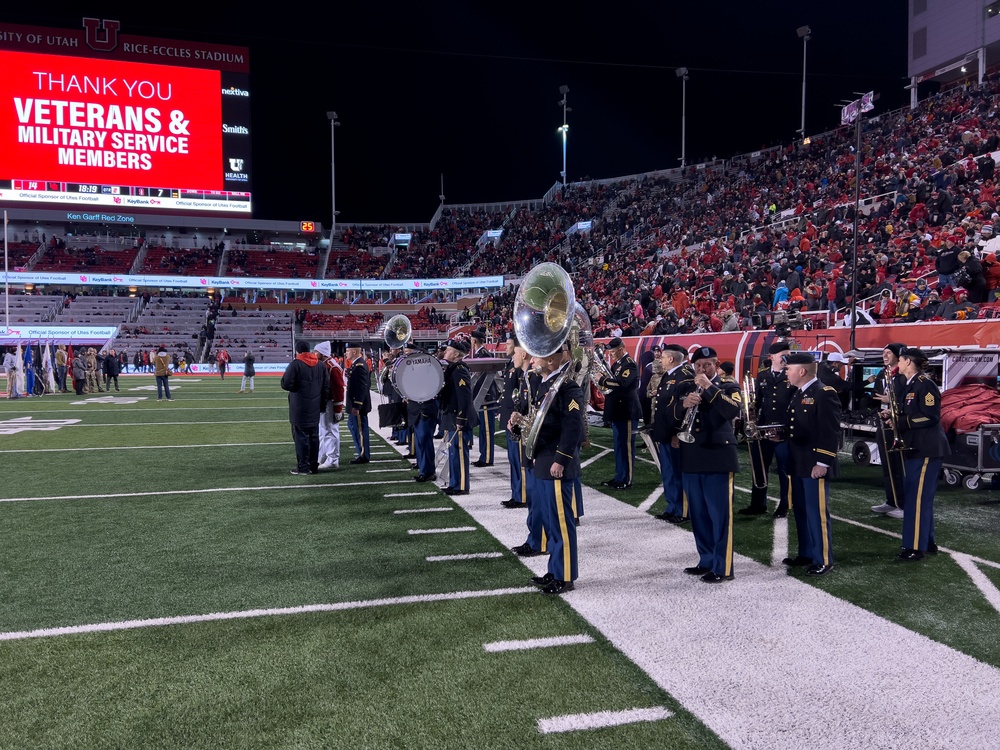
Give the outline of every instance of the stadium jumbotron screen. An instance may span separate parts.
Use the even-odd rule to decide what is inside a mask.
[[[249,53],[247,49],[119,35],[117,22],[86,19],[80,32],[0,24],[0,152],[0,204],[127,209],[140,212],[251,214]]]

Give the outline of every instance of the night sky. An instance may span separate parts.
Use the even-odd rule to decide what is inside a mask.
[[[251,63],[254,215],[265,220],[330,220],[330,127],[325,112],[336,111],[342,123],[336,134],[338,222],[428,222],[437,206],[442,172],[447,203],[537,199],[557,181],[562,167],[560,85],[569,86],[568,179],[610,177],[678,166],[681,149],[681,82],[674,69],[687,66],[687,163],[714,156],[726,157],[795,138],[801,115],[802,43],[795,28],[809,24],[806,131],[815,134],[839,124],[838,103],[868,89],[882,93],[875,114],[906,105],[907,2],[845,2],[798,2],[657,4],[491,3],[488,9],[472,4],[331,3],[328,10],[315,10],[312,3],[274,3],[275,15],[252,13],[247,3],[201,4],[190,18],[157,4],[80,3],[70,12],[42,5],[3,8],[0,18],[15,23],[76,29],[85,15],[122,21],[122,33],[249,46]]]

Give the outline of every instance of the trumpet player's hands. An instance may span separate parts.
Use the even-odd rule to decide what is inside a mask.
[[[682,403],[685,408],[690,408],[698,405],[702,402],[702,397],[700,393],[694,392],[690,392],[684,399]]]
[[[875,399],[884,404],[889,404],[889,394],[873,394]]]
[[[707,376],[702,373],[700,373],[695,376],[694,383],[700,388],[705,389],[709,388],[712,384],[711,380]]]
[[[811,479],[817,479],[822,478],[826,476],[828,469],[828,467],[817,464],[812,468],[811,473]]]
[[[512,432],[515,426],[521,419],[521,415],[517,412],[513,412],[507,423],[507,429]]]
[[[678,437],[674,436],[673,438],[672,436],[670,443],[671,447],[675,449],[679,449],[680,442]]]

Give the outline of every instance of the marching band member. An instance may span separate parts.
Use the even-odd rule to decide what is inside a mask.
[[[448,444],[450,473],[449,486],[443,491],[450,496],[469,494],[470,451],[472,436],[471,420],[475,419],[470,371],[463,361],[471,346],[465,341],[453,339],[446,344],[444,357],[448,364],[444,374],[444,385],[439,395],[441,406],[441,421],[444,439]]]
[[[584,434],[584,401],[582,389],[570,375],[562,383],[539,429],[532,464],[532,500],[540,505],[549,555],[548,573],[531,579],[546,594],[560,594],[574,590],[574,582],[578,577],[578,558],[576,526],[573,522],[574,484],[581,471],[579,453]],[[543,379],[540,389],[542,398],[563,370],[573,365],[567,345],[563,344],[559,351],[543,360]]]
[[[440,406],[438,396],[436,395],[426,401],[407,400],[407,419],[410,429],[412,444],[412,452],[416,460],[415,467],[419,474],[414,478],[416,482],[437,481],[435,460],[434,435],[438,425]],[[408,345],[405,351],[412,352],[416,350]]]
[[[345,378],[343,369],[332,354],[330,341],[324,341],[317,344],[314,351],[325,368],[329,377],[330,399],[320,416],[319,429],[319,469],[339,469],[340,441],[339,423],[342,419],[345,403]]]
[[[508,429],[512,432],[517,428],[520,439],[521,476],[528,510],[526,521],[528,532],[524,544],[512,548],[513,552],[521,557],[531,557],[545,554],[548,549],[548,541],[542,521],[543,509],[540,501],[536,500],[532,494],[534,485],[532,466],[524,451],[524,442],[527,438],[527,430],[515,425],[513,415],[508,422]],[[515,405],[515,412],[518,417],[528,415],[532,406],[536,407],[540,406],[542,386],[542,359],[525,356],[523,368],[523,385]]]
[[[622,339],[617,336],[610,341],[608,346],[612,361],[610,375],[602,376],[599,385],[606,390],[605,413],[612,426],[616,472],[614,478],[601,484],[617,489],[626,489],[632,486],[634,464],[636,433],[641,412],[638,390],[639,380],[639,369],[631,356],[627,354]]]
[[[921,371],[928,358],[919,348],[904,348],[899,355],[899,371],[902,377],[896,384],[896,395],[899,412],[898,428],[907,450],[903,455],[904,467],[903,500],[903,534],[902,551],[896,556],[903,561],[921,561],[927,552],[937,553],[937,546],[934,537],[934,499],[943,457],[950,454],[950,448],[941,423],[941,394],[935,383]]]
[[[733,580],[733,536],[732,532],[734,477],[739,465],[733,421],[741,412],[741,397],[738,385],[722,380],[717,370],[717,354],[711,347],[701,347],[691,356],[696,376],[682,388],[673,410],[674,417],[693,438],[691,442],[680,441],[680,460],[684,491],[687,496],[699,562],[696,566],[685,568],[684,573],[701,576],[707,584]]]
[[[779,502],[774,514],[775,519],[787,517],[790,499],[790,487],[788,473],[788,447],[784,428],[776,435],[748,443],[753,478],[750,505],[738,511],[743,515],[758,515],[767,513],[768,476],[772,460],[775,460],[779,483]],[[787,425],[789,403],[795,391],[786,374],[784,357],[790,346],[786,341],[772,343],[768,351],[770,366],[756,376],[756,415],[758,425]]]
[[[840,402],[835,389],[820,382],[817,376],[817,361],[811,352],[796,352],[786,356],[788,381],[798,389],[789,404],[789,473],[791,477],[792,507],[799,541],[799,554],[794,558],[785,558],[784,564],[791,566],[807,566],[808,575],[826,575],[833,567],[832,529],[828,501],[828,484],[838,473],[837,452],[840,440]]]
[[[503,385],[499,412],[500,422],[505,428],[510,477],[511,497],[500,503],[506,508],[527,508],[527,489],[522,476],[522,443],[514,437],[509,425],[512,414],[516,411],[521,399],[521,392],[524,387],[524,379],[527,360],[526,352],[521,347],[516,337],[511,336],[505,343],[506,353],[509,359],[503,374]]]
[[[471,465],[478,467],[492,466],[494,462],[494,436],[498,413],[499,388],[495,380],[490,385],[478,413],[479,432],[478,443],[480,455],[478,460]],[[484,346],[487,335],[485,329],[477,329],[471,333],[472,342],[471,349],[473,358],[493,358],[493,354]],[[487,377],[483,376],[473,394],[474,400],[479,397],[479,393]]]
[[[875,432],[883,476],[886,502],[871,507],[871,511],[899,519],[903,517],[903,494],[904,478],[903,459],[900,453],[887,450],[892,442],[891,431],[884,420]],[[884,347],[882,353],[884,369],[875,376],[869,377],[868,381],[874,384],[873,397],[882,404],[883,413],[888,411],[889,393],[899,388],[900,382],[903,378],[898,372],[899,356],[906,345],[900,343],[890,343]]]
[[[665,510],[655,517],[678,525],[689,520],[687,496],[684,494],[680,461],[680,443],[677,437],[679,426],[673,415],[674,405],[681,387],[688,388],[688,383],[694,379],[694,370],[686,363],[687,352],[681,345],[669,344],[663,347],[660,358],[664,370],[652,402],[652,436],[657,448],[666,504]]]
[[[368,422],[368,415],[371,409],[370,372],[359,344],[351,342],[345,350],[345,365],[347,370],[346,405],[350,410],[348,425],[356,451],[356,457],[351,460],[350,464],[362,464],[370,462],[370,436]]]

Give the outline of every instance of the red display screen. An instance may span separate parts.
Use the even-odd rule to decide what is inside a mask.
[[[223,189],[222,146],[221,75],[214,70],[4,51],[0,52],[0,160],[0,175],[75,183],[176,186],[201,190]]]

